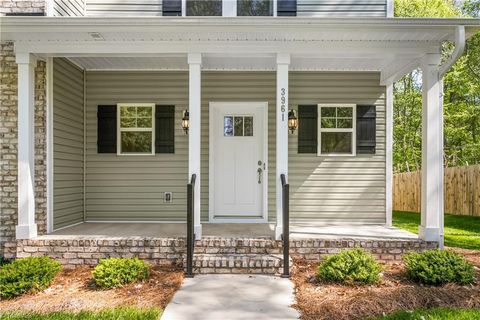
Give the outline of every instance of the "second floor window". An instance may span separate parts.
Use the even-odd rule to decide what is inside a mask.
[[[184,15],[189,16],[274,16],[274,0],[183,0],[184,8],[183,6]]]
[[[186,0],[186,16],[222,16],[222,0]]]
[[[237,16],[273,16],[273,0],[237,0]]]

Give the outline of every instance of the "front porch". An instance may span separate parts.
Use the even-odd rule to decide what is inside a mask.
[[[280,251],[285,208],[290,208],[292,254],[312,259],[339,249],[358,245],[369,249],[382,260],[397,259],[404,250],[442,244],[443,222],[443,197],[441,77],[457,57],[471,28],[466,20],[379,19],[368,23],[364,20],[254,19],[184,19],[180,22],[170,18],[144,20],[91,18],[66,20],[45,18],[12,19],[1,22],[5,39],[14,42],[18,67],[18,220],[16,228],[17,256],[44,254],[55,255],[68,265],[91,264],[106,256],[138,255],[157,263],[182,259],[185,248],[184,233],[187,208],[187,183],[195,176],[192,209],[197,247],[217,250],[215,239],[212,249],[209,243],[213,237],[233,251],[243,247],[243,239],[252,239],[254,245]],[[421,239],[388,227],[391,223],[391,200],[393,105],[393,82],[419,65],[423,72],[423,166]],[[40,199],[35,191],[34,70],[37,59],[46,59],[47,69],[46,170],[46,199]],[[36,206],[37,200],[45,200],[47,207],[47,235],[37,236]],[[444,65],[438,53],[443,41],[455,41],[456,52]],[[289,111],[303,116],[297,131],[289,131]],[[220,141],[257,139],[253,149]],[[237,194],[255,204],[240,213]],[[283,199],[281,176],[290,184],[290,196]],[[238,164],[249,163],[248,171],[230,166],[239,154]],[[122,140],[123,135],[144,141],[132,146]],[[180,127],[189,111],[188,136]],[[240,124],[238,136],[226,123],[234,124],[238,118]],[[255,220],[257,225],[228,224],[233,220],[240,222]]]
[[[155,238],[185,238],[187,228],[185,223],[100,223],[88,222],[65,228],[37,238],[41,240],[54,239],[75,240],[89,238],[108,240],[118,238],[138,239]],[[380,240],[384,241],[407,240],[418,240],[417,235],[394,227],[389,227],[382,225],[334,225],[312,226],[290,225],[290,239],[313,239],[344,240]],[[207,239],[216,238],[275,239],[275,224],[261,224],[255,223],[249,224],[235,223],[210,224],[206,222],[203,226],[203,233],[202,237]]]
[[[66,268],[73,268],[84,265],[94,266],[102,259],[113,257],[138,257],[154,265],[170,265],[185,266],[187,257],[185,224],[181,223],[172,224],[164,223],[153,224],[93,223],[84,223],[29,240],[20,240],[7,246],[6,257],[49,256],[60,261]],[[240,273],[281,274],[283,269],[283,241],[274,239],[275,224],[204,224],[203,237],[195,241],[193,260],[193,273]],[[437,247],[437,243],[420,240],[416,235],[394,228],[377,225],[366,226],[350,225],[337,226],[329,225],[315,227],[295,225],[291,227],[289,255],[291,259],[307,260],[315,263],[322,260],[324,256],[338,252],[343,249],[359,247],[371,252],[377,260],[386,263],[399,261],[404,253],[411,251],[420,251]]]

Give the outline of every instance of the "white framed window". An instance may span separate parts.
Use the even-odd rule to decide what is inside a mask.
[[[277,16],[277,0],[182,0],[182,16],[222,16],[226,17],[247,16]]]
[[[155,155],[155,116],[155,103],[119,103],[117,106],[117,155]]]
[[[318,156],[356,156],[356,151],[355,143],[356,139],[356,104],[318,104]]]

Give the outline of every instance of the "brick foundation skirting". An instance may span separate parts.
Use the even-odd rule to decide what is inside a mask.
[[[154,265],[183,265],[186,251],[186,238],[147,238],[143,239],[121,238],[100,239],[90,238],[76,238],[74,239],[46,239],[22,240],[5,244],[5,258],[20,258],[34,256],[48,256],[59,261],[66,267],[73,267],[85,265],[94,266],[102,259],[112,257],[138,257]],[[436,248],[438,243],[418,240],[362,240],[344,239],[334,240],[312,239],[304,240],[296,239],[290,241],[290,258],[312,261],[321,261],[326,255],[337,253],[341,250],[347,248],[361,247],[372,253],[376,259],[382,262],[390,262],[399,261],[404,253],[411,251],[420,251]],[[209,254],[231,255],[246,254],[280,254],[282,250],[282,241],[259,239],[226,239],[216,238],[196,241],[196,255]]]

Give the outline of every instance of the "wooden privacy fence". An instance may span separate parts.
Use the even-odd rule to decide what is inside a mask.
[[[473,165],[471,166],[446,168],[444,180],[444,198],[445,212],[458,215],[480,216],[480,165]],[[420,212],[421,208],[421,171],[406,173],[401,173],[393,175],[393,210],[404,211]]]

